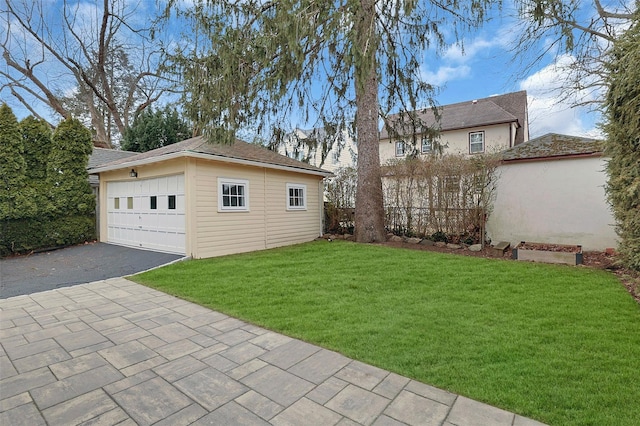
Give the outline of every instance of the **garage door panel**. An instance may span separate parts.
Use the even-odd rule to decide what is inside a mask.
[[[123,182],[107,182],[107,211],[108,241],[113,243],[183,254],[185,253],[185,212],[184,175],[179,175]],[[175,201],[175,208],[169,209],[169,197],[173,197]],[[156,197],[156,209],[151,209],[151,197]],[[119,202],[114,201],[119,197]]]

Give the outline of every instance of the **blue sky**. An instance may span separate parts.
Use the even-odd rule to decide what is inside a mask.
[[[424,74],[428,80],[440,86],[440,92],[437,98],[438,103],[442,105],[459,102],[522,90],[526,90],[528,95],[529,120],[530,134],[532,138],[551,132],[581,136],[602,137],[598,124],[602,120],[599,112],[587,107],[573,108],[567,103],[561,101],[562,88],[558,86],[564,73],[553,65],[557,54],[561,64],[570,64],[572,56],[553,50],[544,56],[541,61],[532,68],[525,71],[525,65],[529,63],[531,56],[540,52],[525,52],[526,58],[514,57],[513,47],[522,22],[510,17],[516,13],[506,5],[502,12],[493,11],[488,22],[481,28],[463,38],[464,53],[459,46],[452,46],[441,54],[424,64]],[[546,45],[547,40],[538,40],[541,49]]]
[[[464,55],[459,46],[453,46],[438,55],[427,53],[422,68],[422,74],[428,82],[441,87],[435,101],[440,105],[465,101],[521,90],[527,90],[528,98],[530,136],[535,137],[550,132],[597,137],[601,135],[597,125],[600,120],[599,114],[586,108],[572,108],[567,104],[559,103],[560,92],[554,88],[562,76],[553,67],[554,56],[563,52],[553,51],[546,55],[539,64],[524,74],[523,68],[514,61],[513,44],[518,28],[522,23],[508,16],[515,13],[506,5],[502,12],[493,11],[489,14],[491,19],[480,29],[468,34],[463,37]],[[29,114],[14,101],[7,92],[2,92],[3,99],[8,101],[20,119]],[[141,15],[150,13],[154,3],[149,0],[142,0],[141,5],[137,10]],[[85,10],[95,7],[95,1],[80,2]],[[562,56],[563,61],[570,62],[570,56]],[[538,40],[541,47],[545,45],[545,40]],[[56,4],[57,0],[48,0],[52,6]],[[0,36],[4,29],[0,28]]]

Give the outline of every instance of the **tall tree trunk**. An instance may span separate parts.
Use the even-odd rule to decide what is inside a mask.
[[[81,90],[81,94],[90,116],[94,134],[93,135],[93,142],[94,146],[102,148],[113,148],[111,141],[106,131],[103,118],[99,111],[99,110],[94,101],[94,95],[92,91],[82,84],[82,82],[79,82],[79,89]]]
[[[375,7],[376,0],[361,0],[355,23],[356,51],[356,66],[355,75],[356,97],[356,121],[358,154],[357,171],[357,184],[355,222],[355,241],[367,243],[374,242],[382,242],[386,240],[386,233],[384,227],[384,213],[379,150],[378,115],[379,110],[377,65],[376,60],[378,40],[375,18],[376,14]]]

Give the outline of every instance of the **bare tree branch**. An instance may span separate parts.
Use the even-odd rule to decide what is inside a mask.
[[[135,28],[138,5],[127,0],[103,0],[93,16],[69,0],[62,0],[62,10],[54,13],[44,5],[47,0],[4,0],[0,6],[0,47],[7,70],[0,74],[0,86],[17,92],[21,101],[30,112],[38,110],[38,104],[49,108],[64,118],[75,114],[93,128],[96,139],[107,145],[113,134],[123,134],[128,126],[131,115],[161,100],[174,83],[164,77],[161,67],[164,53],[157,43],[155,48],[148,49],[150,27]]]

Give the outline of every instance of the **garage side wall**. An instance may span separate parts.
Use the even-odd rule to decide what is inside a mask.
[[[319,177],[313,177],[308,175],[282,172],[275,170],[268,170],[266,182],[267,230],[266,247],[269,248],[310,241],[318,237],[322,231],[321,227],[322,215],[321,211],[323,207],[319,187],[321,181]],[[304,209],[292,210],[287,208],[288,193],[287,186],[304,187],[306,194],[306,205]]]
[[[203,258],[264,249],[265,208],[264,201],[264,174],[261,168],[231,165],[203,160],[197,160],[195,175],[195,223],[196,235],[192,237],[195,242],[195,249],[193,254],[194,258]],[[218,211],[218,178],[237,180],[246,180],[248,184],[248,210],[239,212],[233,211],[222,212]]]
[[[493,242],[507,241],[513,244],[523,241],[564,244],[581,244],[584,250],[603,250],[609,247],[616,247],[617,241],[612,214],[607,202],[604,187],[607,177],[605,172],[606,160],[600,157],[509,163],[498,167],[499,179],[493,211],[487,221],[487,233]]]
[[[195,212],[194,216],[196,235],[191,236],[195,248],[193,254],[194,258],[204,258],[252,251],[313,240],[320,232],[321,216],[318,186],[321,179],[302,174],[284,172],[258,167],[243,165],[236,165],[198,159],[195,168]],[[219,196],[220,180],[235,182],[246,182],[248,189],[248,211],[220,211]],[[308,206],[306,211],[286,211],[286,186],[288,182],[307,185],[307,200]]]

